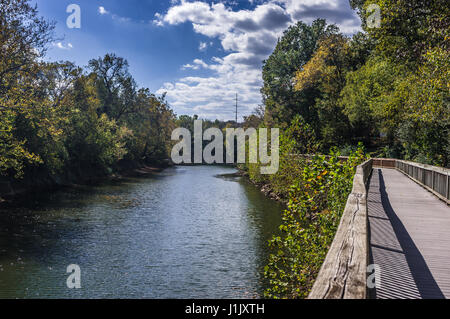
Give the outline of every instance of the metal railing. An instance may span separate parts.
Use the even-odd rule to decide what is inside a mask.
[[[396,160],[395,167],[396,168],[420,184],[425,187],[448,204],[450,204],[450,169],[421,164],[400,160]]]

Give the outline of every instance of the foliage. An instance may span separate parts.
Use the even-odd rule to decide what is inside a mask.
[[[29,77],[35,75],[37,70],[36,59],[42,56],[45,51],[45,46],[52,38],[53,25],[45,21],[38,16],[37,10],[25,0],[2,0],[0,8],[0,139],[0,174],[10,174],[19,177],[23,175],[23,168],[29,164],[37,164],[42,162],[40,156],[29,150],[27,137],[18,136],[17,122],[31,118],[33,109],[31,105],[37,102],[35,97],[31,92],[27,93],[33,84]],[[26,102],[31,99],[31,103]]]
[[[286,187],[291,185],[300,178],[301,174],[299,170],[298,162],[301,161],[295,154],[315,154],[318,150],[320,146],[316,139],[315,134],[310,125],[305,122],[301,116],[296,116],[292,121],[290,126],[281,133],[280,140],[280,151],[279,172],[273,175],[269,175],[268,179],[272,189],[275,193],[283,199],[287,199],[289,195],[289,189]]]
[[[262,93],[265,106],[265,115],[267,124],[271,126],[274,124],[283,125],[283,123],[289,123],[296,113],[304,117],[311,124],[316,117],[311,106],[316,96],[315,90],[308,90],[302,93],[293,91],[294,83],[293,79],[297,70],[309,61],[317,48],[319,39],[325,35],[335,33],[338,27],[332,25],[327,26],[325,20],[319,19],[313,22],[310,26],[300,21],[295,25],[288,28],[284,33],[270,57],[264,62],[263,71],[263,77],[264,85],[261,91]]]
[[[272,175],[260,175],[261,163],[249,163],[247,158],[247,162],[242,169],[246,170],[250,179],[255,183],[270,185],[270,190],[282,200],[287,200],[289,193],[289,187],[294,181],[298,179],[300,175],[298,163],[300,159],[295,154],[315,154],[318,150],[320,146],[317,140],[314,132],[309,124],[307,124],[301,116],[297,115],[292,121],[289,127],[280,131],[279,146],[279,169],[277,173]]]
[[[450,58],[449,52],[440,48],[434,48],[426,53],[424,57],[425,61],[416,74],[405,80],[403,84],[405,95],[406,119],[399,127],[396,132],[399,140],[404,149],[404,157],[408,159],[448,167],[450,163]]]
[[[315,125],[316,130],[320,137],[324,148],[328,149],[332,146],[345,142],[348,135],[348,122],[339,103],[339,96],[342,89],[345,85],[346,75],[350,67],[350,47],[349,40],[341,34],[332,34],[321,38],[318,48],[309,61],[296,73],[295,82],[295,90],[299,92],[303,92],[309,89],[313,88],[321,94],[316,100],[315,108],[318,116],[318,124]]]
[[[372,4],[377,4],[381,10],[381,26],[378,28],[367,28],[368,34],[377,41],[377,51],[386,58],[392,59],[394,61],[403,63],[408,66],[414,67],[423,61],[423,56],[429,48],[438,46],[448,49],[449,40],[448,35],[450,23],[450,8],[447,0],[367,0],[363,5],[365,9]]]
[[[111,53],[90,61],[88,71],[68,62],[42,63],[47,46],[53,39],[53,25],[39,17],[37,9],[27,0],[1,0],[0,12],[0,174],[9,179],[27,178],[32,180],[35,175],[60,175],[67,171],[74,171],[84,175],[90,172],[108,173],[126,163],[139,165],[167,158],[171,143],[170,133],[174,125],[175,117],[164,96],[158,97],[150,93],[148,89],[139,89],[128,71],[128,61]]]
[[[395,66],[390,62],[379,57],[373,57],[365,65],[358,70],[348,74],[347,79],[347,83],[341,92],[342,100],[341,102],[344,108],[344,113],[347,115],[353,130],[358,137],[367,142],[379,136],[381,130],[387,129],[387,124],[383,119],[392,120],[386,117],[386,104],[394,88],[394,85],[400,72],[395,70]]]
[[[267,185],[288,200],[288,208],[283,214],[282,236],[274,237],[270,244],[273,250],[265,272],[270,284],[265,297],[278,298],[306,298],[332,241],[351,187],[355,166],[364,160],[362,148],[356,144],[361,141],[377,156],[393,157],[448,167],[450,163],[450,138],[449,7],[446,1],[402,0],[349,0],[362,19],[364,31],[347,38],[336,29],[331,32],[323,32],[306,46],[290,46],[291,39],[297,36],[304,41],[303,32],[308,29],[301,23],[287,31],[272,55],[265,63],[263,73],[264,86],[262,90],[266,109],[263,126],[278,125],[282,128],[280,162],[280,171],[273,177],[259,177],[256,169],[248,168],[250,178]],[[330,153],[329,157],[316,155],[312,158],[299,157],[292,161],[293,145],[304,142],[303,135],[297,136],[288,133],[291,128],[298,128],[291,120],[302,115],[303,121],[296,124],[316,137],[317,152]],[[370,4],[377,4],[381,9],[381,27],[369,28],[366,21]],[[347,163],[339,162],[335,146],[351,157]],[[297,152],[305,154],[305,149],[300,148]],[[291,171],[295,178],[288,176]]]
[[[328,26],[324,20],[317,20],[309,26],[301,22],[287,29],[271,56],[265,62],[263,69],[264,126],[286,128],[297,114],[314,130],[317,140],[321,143],[320,151],[326,153],[333,147],[354,146],[360,141],[375,154],[388,154],[392,156],[443,166],[449,166],[448,93],[448,63],[450,20],[449,7],[446,1],[404,0],[350,0],[350,4],[362,18],[364,32],[355,33],[351,38],[345,36],[334,26]],[[371,12],[368,7],[375,4],[381,8],[381,27],[369,28],[365,22]]]
[[[270,246],[273,252],[270,256],[268,264],[265,268],[265,276],[270,280],[270,287],[265,291],[265,296],[271,298],[303,298],[307,296],[323,262],[336,232],[347,198],[351,191],[355,167],[365,160],[362,146],[356,152],[352,153],[347,161],[343,162],[338,159],[339,153],[332,150],[329,156],[316,155],[311,158],[298,162],[300,174],[290,187],[289,200],[287,208],[283,213],[283,221],[280,229],[283,235],[274,237],[270,242]]]
[[[95,86],[95,75],[83,76],[75,80],[73,91],[65,100],[66,104],[69,108],[70,116],[65,131],[67,137],[66,144],[68,155],[68,165],[71,169],[78,168],[95,168],[101,171],[106,171],[126,154],[125,141],[132,133],[125,126],[121,127],[117,125],[116,121],[109,119],[105,113],[98,114],[98,110],[100,106],[99,98]]]

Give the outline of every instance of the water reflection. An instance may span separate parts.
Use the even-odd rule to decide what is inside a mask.
[[[97,186],[63,190],[49,195],[45,198],[32,198],[15,207],[4,207],[0,209],[0,297],[5,298],[214,298],[259,298],[264,288],[262,273],[267,257],[267,241],[279,227],[281,206],[265,198],[260,191],[241,178],[217,177],[235,171],[231,167],[201,166],[169,169],[148,178],[132,178],[119,182],[112,182]],[[79,264],[82,271],[82,290],[69,290],[66,286],[66,267],[70,264]]]

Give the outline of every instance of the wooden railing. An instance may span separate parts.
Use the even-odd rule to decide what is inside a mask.
[[[369,256],[368,239],[367,197],[368,181],[372,170],[373,160],[371,159],[358,166],[354,178],[352,192],[349,197],[345,208],[341,218],[340,224],[332,244],[308,298],[313,299],[366,299],[366,274]]]
[[[369,255],[367,210],[367,193],[368,187],[367,183],[373,167],[377,167],[397,169],[450,205],[450,169],[415,163],[396,159],[374,158],[358,166],[353,183],[353,190],[349,197],[341,219],[340,225],[324,262],[308,298],[313,299],[366,299],[366,273]]]
[[[384,168],[395,168],[396,164],[396,159],[386,158],[374,158],[373,161],[373,166]]]
[[[395,168],[402,172],[437,196],[448,204],[450,204],[450,169],[421,164],[400,160],[395,160]]]

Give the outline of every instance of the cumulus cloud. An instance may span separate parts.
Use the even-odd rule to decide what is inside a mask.
[[[182,66],[182,68],[183,70],[188,69],[199,70],[197,69],[203,68],[207,68],[209,67],[203,60],[199,59],[195,59],[193,62],[193,64],[186,64]]]
[[[184,70],[193,72],[202,69],[209,70],[211,75],[204,77],[195,77],[191,76],[179,79],[173,83],[165,83],[157,93],[166,92],[169,99],[178,112],[191,114],[195,113],[209,118],[232,119],[235,93],[238,92],[240,97],[241,114],[247,115],[261,103],[260,88],[262,84],[261,71],[263,61],[270,55],[283,31],[290,25],[299,20],[309,23],[318,18],[326,18],[329,23],[335,23],[339,25],[344,33],[352,33],[360,29],[360,22],[356,14],[351,11],[347,0],[271,0],[255,2],[255,7],[251,10],[234,10],[232,5],[225,3],[210,4],[199,1],[193,1],[189,2],[183,0],[171,6],[165,14],[157,13],[153,22],[156,26],[175,25],[186,23],[191,23],[194,32],[211,39],[218,39],[225,54],[221,57],[213,57],[209,62],[197,59],[180,67]],[[208,47],[207,42],[200,42],[199,51],[204,51]]]
[[[326,18],[329,23],[337,24],[342,32],[347,34],[351,34],[361,30],[359,17],[357,16],[356,12],[352,11],[348,0],[304,0],[300,1],[296,0],[278,0],[285,7],[287,12],[291,15],[294,20],[301,20],[308,23],[312,22],[315,18]]]

